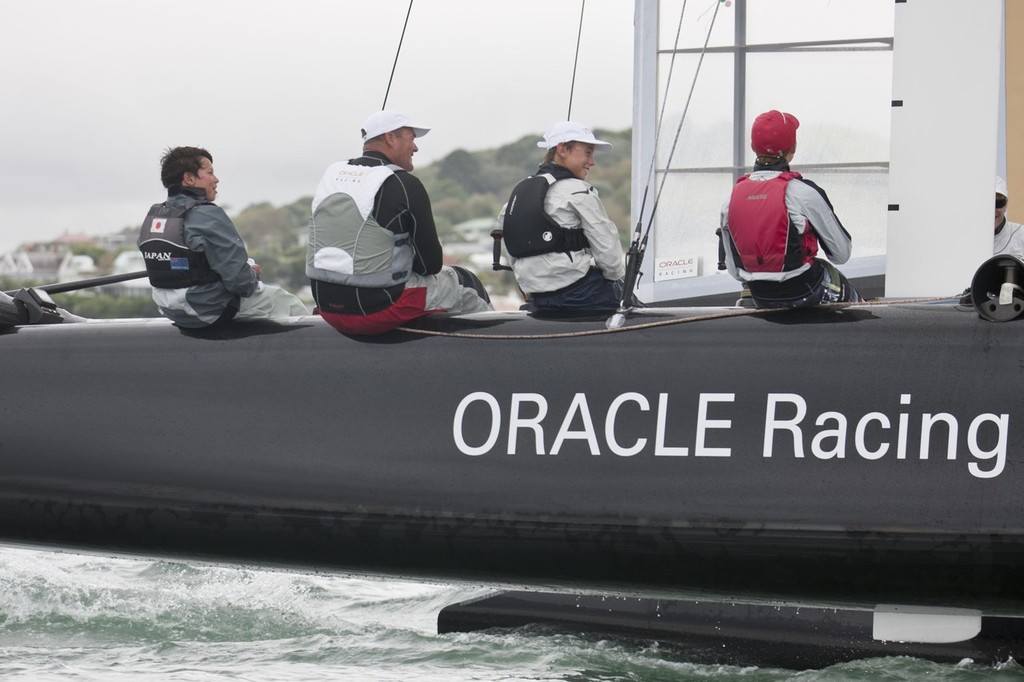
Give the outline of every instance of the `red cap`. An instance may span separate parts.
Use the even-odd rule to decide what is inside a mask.
[[[758,155],[769,156],[780,156],[796,144],[796,131],[800,123],[794,115],[773,110],[760,114],[754,121],[751,131],[751,144],[753,149]]]

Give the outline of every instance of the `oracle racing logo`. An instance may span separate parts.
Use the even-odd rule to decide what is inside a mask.
[[[670,424],[676,431],[683,415],[673,413],[669,393],[659,393],[654,400],[639,392],[626,392],[615,397],[605,410],[592,408],[586,393],[576,393],[565,411],[554,414],[545,395],[515,391],[502,400],[489,392],[477,391],[464,396],[453,413],[452,436],[460,453],[475,457],[501,452],[510,455],[532,450],[535,455],[558,455],[570,441],[580,441],[591,455],[678,457],[731,458],[734,450],[751,452],[750,433],[756,434],[762,458],[790,456],[803,460],[807,453],[819,460],[858,458],[866,460],[929,460],[934,450],[935,459],[958,460],[967,454],[969,474],[979,479],[999,477],[1006,464],[1009,414],[979,413],[963,425],[959,417],[947,412],[915,414],[906,406],[893,416],[874,410],[853,416],[826,409],[810,420],[806,398],[794,393],[769,393],[764,397],[764,423],[734,425],[735,420],[751,419],[750,410],[735,407],[736,393],[699,393],[696,412],[689,424],[694,438],[686,444],[668,442]],[[900,394],[899,405],[911,406],[911,393]],[[653,413],[645,419],[638,419],[638,413]]]

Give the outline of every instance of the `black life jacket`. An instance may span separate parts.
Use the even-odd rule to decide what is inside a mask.
[[[149,280],[153,287],[169,289],[187,288],[195,285],[215,282],[222,279],[210,266],[204,253],[189,250],[185,243],[184,228],[184,215],[197,205],[211,203],[204,200],[191,200],[183,206],[171,206],[166,202],[153,205],[143,222],[137,244],[143,255]]]
[[[506,207],[503,223],[503,237],[508,253],[516,259],[548,253],[577,251],[588,247],[589,243],[582,229],[566,229],[553,220],[544,210],[544,201],[549,188],[556,181],[575,177],[569,170],[554,164],[545,164],[538,169],[538,173],[519,182],[512,191]]]

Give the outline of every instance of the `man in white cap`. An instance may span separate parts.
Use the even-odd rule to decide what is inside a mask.
[[[443,265],[443,255],[427,193],[422,183],[408,172],[413,169],[412,155],[418,150],[416,139],[425,136],[430,128],[413,124],[404,114],[385,110],[370,115],[362,125],[363,153],[360,157],[333,164],[326,169],[313,198],[306,267],[318,313],[337,330],[348,334],[371,335],[387,332],[415,318],[433,312],[470,313],[493,309],[481,283],[469,270]]]
[[[740,177],[722,211],[721,232],[727,268],[732,276],[746,284],[757,308],[790,308],[862,300],[850,281],[831,263],[817,257],[819,245],[834,263],[845,263],[851,255],[852,239],[837,217],[824,190],[789,168],[797,147],[796,132],[800,122],[792,114],[772,110],[757,116],[751,128],[751,146],[756,155],[753,173]]]
[[[588,126],[572,121],[555,123],[537,146],[547,151],[537,173],[518,183],[499,216],[505,245],[517,283],[536,310],[615,310],[620,306],[625,269],[624,255],[617,226],[608,216],[595,188],[584,180],[595,163],[595,149],[610,149],[612,145],[596,138]]]
[[[1024,260],[1024,231],[1021,224],[1008,221],[1006,216],[1008,203],[1008,190],[1006,182],[997,175],[995,191],[995,217],[993,255],[1006,254],[1011,255]]]

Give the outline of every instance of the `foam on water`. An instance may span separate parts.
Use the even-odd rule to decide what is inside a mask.
[[[516,680],[546,681],[677,680],[875,680],[1022,680],[1024,672],[1014,663],[992,668],[965,663],[955,667],[911,659],[875,659],[803,672],[697,664],[682,647],[556,633],[537,627],[436,635],[436,615],[445,605],[486,594],[487,587],[391,581],[182,563],[87,556],[2,547],[0,555],[0,677],[6,680],[228,680],[269,681],[341,679],[406,682]]]

